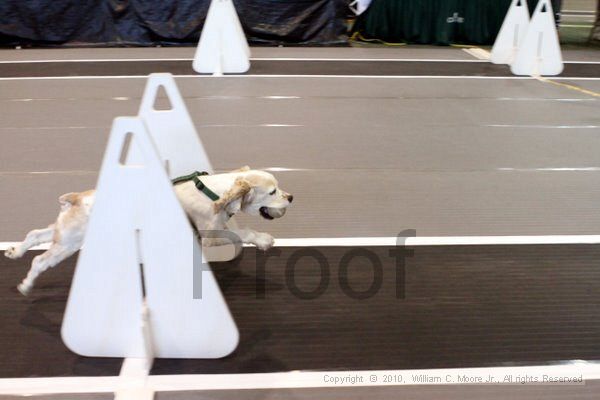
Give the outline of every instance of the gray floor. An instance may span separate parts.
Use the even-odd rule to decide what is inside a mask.
[[[549,400],[593,400],[597,399],[600,384],[596,381],[590,381],[582,385],[504,385],[489,386],[469,385],[408,386],[374,387],[320,388],[308,389],[276,389],[231,391],[227,390],[192,392],[187,391],[177,392],[160,392],[155,395],[156,400],[226,400],[230,399],[249,400],[293,399],[298,400],[350,400],[370,398],[377,399],[401,398],[415,400],[429,400],[433,399],[456,400],[503,400],[507,399],[522,400],[544,399]],[[27,396],[35,400],[106,400],[115,398],[113,394],[60,394],[62,395]],[[0,400],[21,400],[22,396],[0,396]]]
[[[585,82],[570,80],[566,80],[561,82],[563,83],[578,86],[579,86],[585,89],[596,92],[596,93],[600,93],[600,81],[585,81]]]
[[[594,0],[564,0],[562,8],[565,10],[584,10],[595,11],[595,4]]]
[[[384,387],[295,389],[228,391],[189,392],[173,392],[157,393],[156,400],[222,400],[234,398],[241,400],[287,399],[304,400],[348,400],[369,398],[374,399],[385,399],[398,398],[416,400],[442,399],[447,400],[503,400],[507,399],[522,400],[540,399],[555,400],[596,399],[600,387],[600,383],[592,381],[580,386],[479,386],[475,385],[471,386],[459,385]]]
[[[285,47],[280,48],[264,47],[253,47],[251,58],[283,57],[300,58],[374,58],[378,59],[385,58],[399,59],[408,58],[428,59],[427,58],[464,60],[473,59],[467,53],[448,47],[413,46],[399,49],[379,48],[360,48],[340,47],[336,48],[324,47],[303,48]],[[195,48],[191,47],[138,48],[107,48],[55,49],[51,51],[40,49],[0,50],[0,59],[9,61],[42,60],[99,59],[140,59],[187,58],[191,60],[194,56]]]
[[[422,236],[455,235],[597,234],[600,228],[599,98],[581,92],[533,80],[485,79],[378,79],[304,78],[284,79],[262,78],[180,78],[178,84],[215,167],[221,171],[247,164],[257,168],[281,167],[291,170],[276,173],[282,187],[296,195],[294,205],[285,218],[270,223],[241,217],[241,222],[273,233],[276,237],[365,236],[387,236],[412,227]],[[42,80],[0,80],[0,205],[0,241],[18,240],[30,229],[50,223],[58,211],[57,198],[62,193],[93,187],[113,117],[136,114],[144,84],[144,79]],[[582,386],[440,386],[227,391],[158,393],[157,399],[289,398],[306,399],[388,398],[501,399],[591,399],[597,397],[598,383],[594,381]],[[276,57],[474,59],[459,48],[406,47],[397,49],[252,49],[255,58]],[[132,49],[0,50],[0,60],[86,59],[91,58],[192,58],[194,48]],[[600,61],[599,51],[569,50],[563,54],[567,61]],[[113,398],[110,394],[37,396],[41,399]],[[564,82],[599,92],[600,85],[596,80]],[[290,125],[274,127],[266,124]]]
[[[428,79],[258,78],[178,78],[178,84],[214,165],[220,171],[248,164],[255,168],[285,168],[291,171],[275,172],[282,187],[297,196],[293,207],[284,219],[272,222],[241,220],[282,237],[388,236],[411,227],[423,236],[490,235],[596,234],[600,226],[598,179],[600,175],[599,99],[581,92],[533,80]],[[57,211],[57,198],[61,193],[93,187],[113,117],[136,114],[144,84],[144,79],[0,80],[2,115],[0,122],[0,168],[1,202],[9,212],[0,217],[0,241],[17,240],[31,228],[50,223]],[[411,47],[399,49],[254,49],[254,54],[262,57],[459,58],[473,58],[458,48]],[[94,49],[2,51],[6,59],[27,55],[37,59],[105,57],[191,57],[193,49]],[[567,81],[594,91],[599,81]],[[586,58],[595,58],[600,52],[586,52]]]

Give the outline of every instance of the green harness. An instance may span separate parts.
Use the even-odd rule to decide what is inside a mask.
[[[178,177],[172,180],[172,184],[174,185],[192,180],[194,183],[197,189],[203,193],[213,201],[217,201],[221,198],[215,193],[207,187],[204,184],[199,178],[199,176],[205,176],[210,174],[204,171],[200,172],[196,171],[194,173],[184,176]]]

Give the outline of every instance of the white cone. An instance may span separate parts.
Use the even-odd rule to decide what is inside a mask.
[[[530,75],[534,76],[549,75],[559,75],[564,69],[558,34],[555,23],[554,15],[550,0],[539,0],[538,4],[533,15],[525,36],[514,61],[511,65],[511,70],[514,75]]]
[[[207,15],[195,55],[192,68],[199,73],[214,73],[218,74],[227,73],[245,73],[250,67],[250,50],[232,0],[212,0]]]
[[[85,244],[80,253],[62,325],[62,337],[68,348],[80,355],[102,357],[127,357],[146,358],[149,354],[162,358],[216,358],[225,356],[234,350],[238,342],[238,331],[209,266],[202,258],[199,247],[186,216],[175,194],[141,117],[118,117],[114,122],[100,173],[94,205],[86,233]],[[149,313],[147,324],[151,335],[144,335],[142,329],[144,299],[143,288]],[[129,153],[135,148],[135,164],[129,158]]]
[[[513,0],[504,20],[500,30],[493,46],[490,59],[493,64],[511,64],[515,57],[519,47],[524,38],[530,21],[528,8],[526,0]]]

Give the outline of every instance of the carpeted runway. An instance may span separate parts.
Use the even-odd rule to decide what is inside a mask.
[[[326,247],[300,248],[275,248],[264,254],[248,247],[237,261],[213,264],[213,269],[240,331],[240,345],[232,355],[220,360],[155,360],[152,374],[256,373],[301,370],[375,370],[461,368],[513,365],[537,365],[572,360],[600,360],[600,301],[597,294],[600,289],[599,245],[522,246],[450,246],[401,248],[381,247],[364,248]],[[0,340],[2,358],[13,362],[0,364],[0,377],[117,375],[122,360],[79,357],[69,351],[60,340],[60,325],[76,257],[42,275],[30,298],[21,296],[14,288],[23,277],[34,252],[21,261],[0,259],[0,314],[2,330]]]

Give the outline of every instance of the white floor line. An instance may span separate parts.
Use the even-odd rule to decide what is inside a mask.
[[[421,75],[227,75],[218,78],[319,78],[365,79],[465,79],[488,80],[537,80],[537,78],[526,76],[508,76],[504,77],[494,76],[461,76]],[[147,75],[121,75],[117,76],[61,76],[39,77],[1,77],[0,81],[42,80],[83,80],[106,79],[147,79]],[[600,81],[600,77],[553,77],[552,80],[596,81]],[[211,75],[174,75],[175,78],[215,78]]]
[[[304,125],[296,124],[280,124],[272,123],[270,124],[199,124],[196,126],[201,127],[279,127],[304,127]]]
[[[97,175],[99,171],[95,170],[68,170],[62,171],[4,171],[0,172],[0,176],[29,175]]]
[[[441,62],[460,63],[464,62],[469,63],[477,63],[483,61],[468,59],[437,59],[405,58],[251,58],[251,60],[272,61],[326,61],[357,62],[361,61],[370,62],[378,62],[376,61],[385,62]]]
[[[279,100],[296,100],[305,98],[301,96],[185,96],[186,99],[193,100],[239,100],[256,99]],[[539,102],[544,101],[569,102],[595,102],[600,100],[595,98],[548,98],[514,97],[483,97],[473,97],[480,100],[517,101],[535,101]],[[95,129],[109,129],[111,126],[56,126],[52,127],[40,126],[26,126],[18,127],[11,126],[7,127],[0,127],[0,130],[62,130],[67,129],[72,130]],[[259,125],[229,124],[228,125],[218,124],[206,124],[197,126],[214,127],[218,127],[233,126],[237,127],[256,126],[280,126],[267,124]],[[62,98],[59,97],[50,99],[28,99],[28,101],[81,101],[81,98]],[[386,98],[404,100],[423,99],[416,97],[405,97],[399,96]],[[0,101],[15,102],[19,102],[23,99],[0,99]],[[471,100],[474,98],[455,98],[458,100],[466,99]],[[285,125],[288,126],[303,126],[301,125]],[[312,96],[317,98],[320,96]]]
[[[332,79],[336,78],[349,79],[466,79],[489,80],[536,80],[538,79],[530,76],[477,76],[455,75],[224,75],[217,79],[232,78],[282,78],[286,79],[293,78],[299,78],[310,79],[319,78]],[[96,76],[33,76],[4,78],[0,78],[0,81],[34,81],[53,80],[120,79],[148,79],[147,75],[100,75]],[[576,77],[553,77],[552,80],[589,81],[600,81],[600,77],[596,78]],[[212,75],[172,75],[176,78],[201,78],[216,79]]]
[[[600,380],[600,363],[573,362],[563,365],[515,367],[497,367],[453,369],[383,370],[357,371],[298,371],[275,373],[167,375],[152,375],[147,378],[145,389],[153,392],[176,391],[224,390],[261,389],[358,387],[363,386],[446,385],[462,384],[459,377],[480,377],[486,380],[491,376],[495,378],[494,383],[502,382],[506,376],[519,377],[540,377],[546,376],[555,377],[580,377],[585,381]],[[65,394],[72,393],[104,393],[116,391],[123,386],[118,377],[61,377],[57,378],[20,378],[0,379],[0,395],[37,395],[57,393]],[[514,380],[511,384],[520,384]]]
[[[565,64],[600,64],[600,61],[566,61]],[[556,78],[551,78],[554,79]]]
[[[280,247],[313,247],[322,246],[326,247],[353,246],[395,246],[398,244],[403,244],[407,246],[439,246],[478,245],[532,245],[555,244],[600,244],[600,235],[546,235],[544,236],[480,236],[414,237],[358,237],[336,238],[281,238],[275,240],[275,246]]]
[[[600,125],[523,125],[501,124],[489,124],[484,126],[488,127],[499,128],[515,128],[536,129],[599,129]]]
[[[251,57],[250,61],[307,61],[346,62],[482,62],[478,60],[464,59],[431,59],[409,58],[313,58],[291,57]],[[40,63],[70,63],[115,62],[149,62],[172,61],[192,61],[194,58],[144,58],[142,59],[73,59],[63,60],[57,59],[35,60],[6,60],[0,61],[0,64]]]
[[[538,79],[530,76],[508,76],[504,77],[492,76],[450,76],[428,75],[329,75],[227,75],[218,78],[220,79],[231,78],[282,78],[287,79],[292,78],[317,79],[333,79],[337,78],[348,79],[458,79],[495,80],[536,80]],[[61,76],[39,77],[1,77],[0,81],[17,81],[40,80],[84,80],[107,79],[147,79],[147,75],[121,75],[119,76]],[[600,81],[600,77],[552,77],[553,80],[592,81]],[[175,78],[204,78],[215,79],[212,75],[174,75]]]
[[[293,238],[275,238],[275,247],[337,247],[362,246],[366,247],[375,246],[395,246],[400,243],[409,246],[450,246],[473,245],[515,245],[576,244],[600,244],[600,235],[544,235],[540,236],[459,236],[399,237],[357,237]],[[20,242],[0,242],[0,251],[4,251],[9,247],[17,244]],[[49,245],[45,244],[33,248],[30,250],[47,250]]]
[[[529,172],[600,172],[600,167],[552,167],[530,168],[522,168],[504,167],[496,168],[497,171],[506,171]]]
[[[61,393],[105,393],[116,392],[120,386],[120,378],[116,376],[108,377],[66,377],[44,378],[4,378],[0,379],[0,395],[16,395],[29,396],[42,394]]]
[[[462,63],[472,63],[487,62],[485,58],[473,60],[474,59],[442,59],[420,58],[317,58],[287,57],[255,57],[249,59],[252,61],[306,61],[345,62],[439,62]],[[52,59],[30,60],[1,60],[0,64],[15,64],[38,63],[83,63],[106,62],[149,62],[172,61],[192,61],[193,58],[125,58],[121,59],[117,58],[115,59]],[[596,64],[600,62],[596,61],[563,61],[566,63],[581,63]],[[485,50],[477,48],[473,49],[462,49],[473,56],[469,50],[481,50],[480,56],[488,52]]]
[[[569,102],[595,102],[599,100],[593,98],[529,98],[523,97],[519,98],[515,97],[501,97],[499,98],[495,98],[495,100],[502,101],[546,101]]]
[[[107,129],[110,127],[104,126],[23,126],[21,127],[0,127],[0,130],[22,130],[20,129],[27,130],[73,130],[96,129]],[[78,102],[82,99],[77,99]],[[54,99],[57,100],[63,100],[61,99]]]
[[[193,61],[193,58],[125,58],[103,59],[47,59],[25,60],[4,60],[0,61],[0,64],[9,64],[32,63],[76,63],[99,62],[149,62],[172,61]]]

